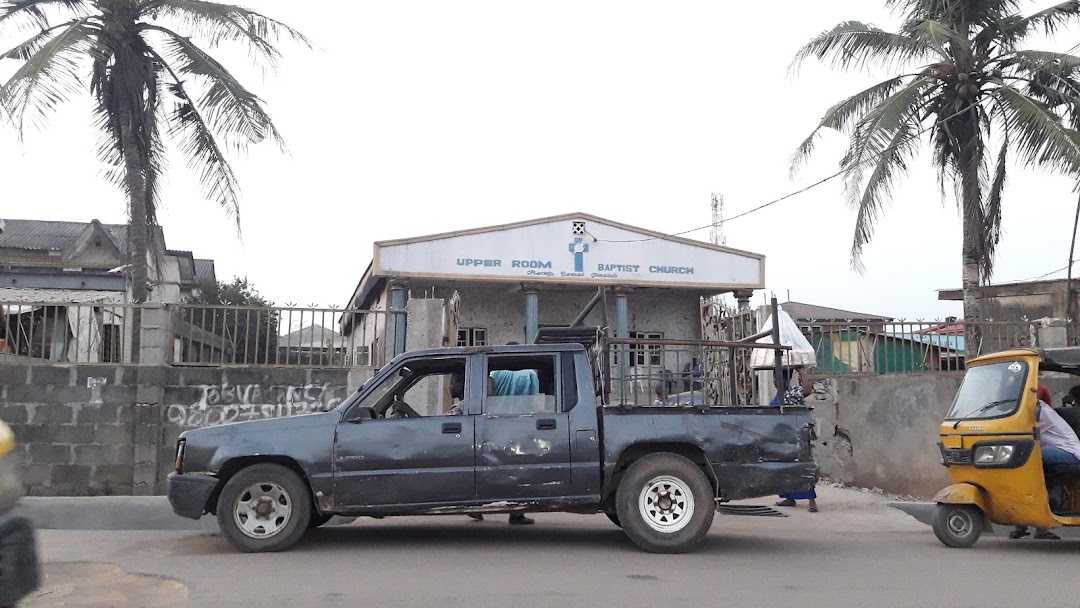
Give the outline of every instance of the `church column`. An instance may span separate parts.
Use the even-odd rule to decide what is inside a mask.
[[[387,326],[393,328],[393,355],[396,356],[404,352],[406,347],[406,327],[407,317],[405,312],[407,304],[406,297],[406,282],[401,279],[394,278],[390,280],[389,287],[390,291],[389,322]]]
[[[629,332],[628,297],[631,288],[619,286],[614,289],[615,297],[616,329],[616,338],[629,338]]]
[[[531,283],[522,284],[522,289],[525,294],[525,332],[526,336],[525,343],[529,344],[534,343],[537,337],[539,328],[539,308],[538,295],[539,285]]]
[[[753,290],[736,290],[734,293],[738,306],[738,312],[744,312],[750,310],[750,299],[753,294]]]

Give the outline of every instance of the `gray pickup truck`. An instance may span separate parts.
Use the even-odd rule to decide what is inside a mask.
[[[321,525],[334,516],[382,516],[560,511],[606,514],[640,549],[661,553],[685,552],[703,539],[721,502],[811,488],[817,482],[817,466],[811,457],[812,416],[807,407],[612,406],[601,403],[595,360],[581,344],[533,344],[482,348],[444,348],[400,354],[335,410],[290,418],[240,423],[187,431],[178,440],[174,472],[168,476],[168,495],[175,513],[191,519],[214,513],[227,540],[238,550],[252,552],[285,550],[298,542],[307,529]]]

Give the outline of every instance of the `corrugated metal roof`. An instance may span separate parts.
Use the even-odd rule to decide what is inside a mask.
[[[73,245],[92,223],[90,222],[75,222],[31,220],[6,219],[4,230],[0,235],[0,248],[64,251]],[[112,237],[114,244],[123,252],[121,244],[126,243],[126,226],[102,224],[108,236]],[[118,233],[122,240],[117,240]]]
[[[893,338],[907,340],[950,350],[960,351],[964,351],[965,347],[965,339],[963,335],[948,335],[926,334],[885,332],[883,335]]]
[[[65,251],[74,245],[82,234],[95,222],[101,225],[107,235],[120,252],[127,252],[127,225],[102,224],[96,220],[89,222],[71,222],[61,221],[5,219],[4,229],[0,236],[0,248]],[[155,230],[159,242],[164,242],[163,231],[159,225]]]
[[[210,259],[194,259],[195,277],[196,281],[207,280],[212,281],[216,281],[216,274],[214,261]]]
[[[305,348],[323,348],[327,346],[327,341],[331,342],[334,348],[342,348],[347,346],[347,341],[338,332],[317,324],[313,324],[302,328],[280,337],[278,341],[278,347]]]
[[[790,316],[796,320],[839,321],[877,321],[882,322],[891,321],[892,317],[862,313],[840,309],[796,302],[786,302],[779,305]]]

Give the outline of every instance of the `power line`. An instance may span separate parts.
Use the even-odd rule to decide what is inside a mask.
[[[725,219],[718,223],[722,225],[728,222],[745,216],[803,193],[813,188],[823,184],[842,175],[844,171],[840,171],[825,178],[798,190],[763,204],[744,212]],[[612,239],[597,239],[598,242],[621,243],[629,243],[656,240],[661,237],[644,237],[646,238],[620,240]],[[698,231],[714,227],[712,223],[704,226],[694,228],[687,230],[666,235],[667,236],[679,236]]]
[[[1019,283],[1039,280],[1060,272],[1067,270],[1069,266],[1067,265],[1046,273],[1025,279],[1018,280],[1004,281],[1004,283]],[[1080,262],[1080,258],[1072,260],[1073,263]],[[1002,284],[1002,282],[998,282],[997,284]]]

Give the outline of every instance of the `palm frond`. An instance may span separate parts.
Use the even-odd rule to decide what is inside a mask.
[[[0,4],[0,33],[9,26],[19,29],[33,28],[41,30],[49,28],[48,19],[44,9],[56,6],[67,9],[77,17],[86,17],[92,13],[86,0],[8,0]]]
[[[274,43],[286,37],[308,48],[314,48],[314,43],[298,31],[276,20],[242,7],[199,0],[149,0],[145,9],[148,14],[175,21],[179,29],[191,32],[193,36],[205,38],[212,48],[224,42],[237,42],[247,45],[252,60],[257,63],[264,62],[272,68],[276,68],[281,55]]]
[[[1013,50],[1018,42],[1027,37],[1031,29],[1030,25],[1021,15],[1009,15],[984,26],[976,35],[972,46],[976,54],[983,56],[988,55],[992,47],[996,47],[1001,51],[1007,52]]]
[[[1028,79],[1018,79],[1026,82],[1024,94],[1042,103],[1049,109],[1056,113],[1066,125],[1073,129],[1080,128],[1080,78],[1071,76],[1058,76],[1039,72],[1034,74]]]
[[[268,114],[263,109],[260,99],[241,85],[226,68],[204,51],[185,38],[165,28],[151,27],[156,31],[166,36],[164,59],[168,60],[177,74],[192,76],[206,83],[205,91],[199,100],[198,106],[205,117],[226,144],[241,151],[246,150],[248,144],[258,143],[270,137],[284,152],[284,142]]]
[[[950,51],[949,55],[955,58],[961,50],[969,55],[971,51],[970,40],[963,34],[943,23],[932,19],[926,19],[912,25],[904,34],[923,43],[930,48],[945,50],[946,46]]]
[[[1068,75],[1080,72],[1080,56],[1058,52],[1026,50],[1028,51],[1016,51],[1001,59],[998,63],[1004,68],[1015,67],[1022,72],[1030,73],[1041,72],[1057,75]]]
[[[932,47],[924,40],[885,31],[858,21],[846,21],[818,35],[798,51],[789,69],[793,73],[810,56],[837,68],[846,69],[865,66],[875,62],[875,67],[901,66],[915,60],[924,59],[935,54],[946,57],[942,49]]]
[[[892,192],[898,180],[909,172],[909,162],[914,158],[918,148],[919,138],[919,123],[915,120],[909,120],[900,124],[886,147],[882,150],[877,159],[856,204],[857,212],[851,251],[852,268],[862,273],[865,269],[861,262],[861,257],[864,247],[872,238],[875,224],[883,207],[891,198]]]
[[[78,22],[78,20],[72,20],[61,24],[47,28],[35,34],[28,39],[5,52],[0,53],[0,60],[5,59],[12,59],[26,61],[52,38],[57,30],[68,28]]]
[[[920,121],[919,112],[932,99],[927,93],[940,86],[927,77],[918,77],[880,103],[858,121],[852,134],[849,149],[841,161],[841,168],[844,173],[844,180],[850,192],[860,192],[865,167],[876,162],[895,140],[895,136],[907,123]],[[858,207],[859,196],[848,197],[853,207]]]
[[[1001,236],[1002,205],[1002,196],[1007,179],[1006,169],[1007,163],[1007,153],[1009,146],[1009,140],[1007,134],[998,153],[995,169],[983,215],[981,241],[980,248],[988,263],[980,264],[984,272],[983,280],[989,280],[993,269],[997,246],[1000,242]]]
[[[1030,28],[1041,28],[1047,35],[1053,35],[1062,27],[1074,21],[1080,21],[1080,0],[1068,0],[1033,14],[1023,19],[1022,23]]]
[[[28,118],[33,123],[40,126],[55,107],[81,88],[81,78],[78,70],[83,59],[90,50],[97,30],[80,20],[58,34],[39,48],[0,89],[0,105],[4,105],[16,124],[21,138]]]
[[[873,108],[893,94],[897,88],[903,84],[905,76],[898,76],[876,84],[843,100],[829,109],[812,132],[799,146],[790,159],[790,175],[795,176],[813,151],[823,129],[831,129],[839,131],[848,131],[853,124]]]
[[[984,24],[998,20],[1018,10],[1021,4],[1018,0],[965,0],[961,1],[951,0],[886,0],[886,6],[900,11],[905,14],[907,22],[912,23],[931,19],[953,24],[963,23],[974,24]]]
[[[177,101],[175,109],[169,118],[171,125],[169,135],[177,139],[179,147],[188,159],[188,168],[199,173],[201,185],[207,198],[216,202],[223,207],[227,215],[235,220],[238,235],[241,230],[239,210],[239,186],[234,172],[221,150],[210,127],[199,111],[197,106],[177,74],[170,71],[171,82],[166,87]],[[162,60],[163,69],[169,70]]]
[[[1080,177],[1080,132],[1067,127],[1057,115],[1044,105],[1009,86],[1002,86],[990,92],[996,104],[996,109],[1010,134],[1010,139],[1021,163],[1026,166],[1039,166],[1074,177]]]

